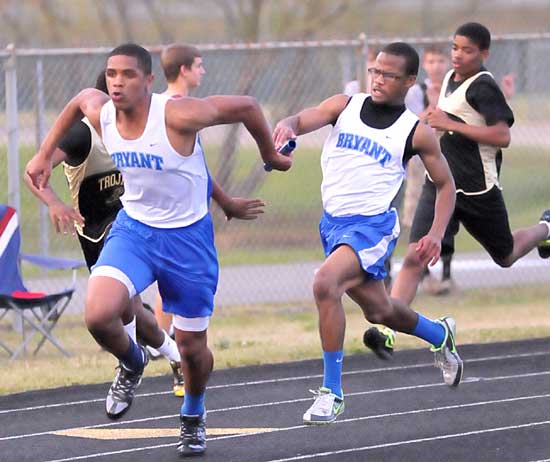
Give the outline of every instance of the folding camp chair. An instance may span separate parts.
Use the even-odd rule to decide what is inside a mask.
[[[15,313],[16,320],[20,320],[22,342],[13,349],[0,340],[0,346],[14,359],[24,353],[31,340],[38,334],[39,341],[33,352],[34,356],[48,340],[66,356],[71,354],[63,348],[52,332],[71,299],[73,294],[76,281],[76,269],[84,265],[83,262],[73,260],[34,255],[20,255],[20,233],[16,209],[0,204],[0,321],[10,312]],[[22,280],[20,268],[21,259],[46,269],[55,269],[72,270],[72,283],[70,287],[58,293],[48,294],[40,292],[29,292],[25,287]]]

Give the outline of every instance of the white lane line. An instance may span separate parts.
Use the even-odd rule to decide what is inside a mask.
[[[539,422],[534,422],[526,424],[492,428],[452,434],[448,434],[431,437],[406,440],[391,443],[387,443],[333,451],[322,452],[311,454],[303,455],[287,458],[270,460],[266,462],[288,462],[315,458],[326,457],[342,454],[367,451],[375,449],[380,449],[428,442],[467,437],[472,436],[498,432],[529,428],[540,426],[549,425],[550,421],[543,421]]]
[[[251,381],[208,386],[208,390],[223,389],[228,388],[272,384],[313,379],[322,377],[322,373],[310,375]],[[105,397],[91,399],[42,405],[20,408],[16,408],[0,410],[0,415],[19,412],[24,412],[77,405],[101,402],[105,402]],[[367,374],[415,369],[421,368],[432,367],[433,363],[424,363],[401,366],[385,367],[343,372],[343,376],[349,376],[363,374]],[[466,364],[499,360],[528,358],[538,356],[550,355],[550,351],[536,351],[531,353],[526,353],[503,355],[492,356],[470,359],[465,359]],[[147,397],[171,394],[174,392],[167,391],[136,394],[136,397]]]
[[[100,453],[74,457],[61,459],[50,460],[44,462],[63,462],[83,460],[122,454],[127,453],[131,453],[164,448],[175,446],[178,444],[176,443],[167,443],[165,444],[156,445],[138,448]]]
[[[373,420],[379,420],[385,418],[453,410],[464,408],[468,408],[538,399],[550,399],[550,394],[544,394],[532,396],[524,396],[499,400],[492,400],[430,408],[388,413],[370,416],[338,420],[330,425],[340,425],[362,421]],[[399,442],[373,446],[321,453],[306,455],[297,457],[308,458],[319,457],[348,452],[361,451],[371,449],[387,447],[418,442],[430,441],[440,439],[444,439],[452,437],[465,436],[508,429],[513,429],[550,423],[550,421],[543,422],[481,430],[470,432],[465,432],[452,435],[443,435],[429,438],[410,440]],[[47,462],[66,462],[80,460],[88,458],[94,458],[110,456],[114,455],[175,446],[178,443],[166,443],[168,444],[141,447],[87,455],[46,461]],[[308,428],[308,425],[300,425],[291,427],[271,429],[251,434],[228,435],[219,437],[209,438],[208,442],[225,439],[231,439],[255,436],[271,433],[290,431],[300,429]],[[301,460],[298,458],[290,458],[269,462],[278,462],[296,460]]]
[[[89,429],[119,426],[150,421],[157,421],[165,419],[176,419],[180,414],[168,414],[170,415],[155,416],[144,418],[122,421],[118,421],[99,424],[82,427],[73,427],[61,429],[50,430],[41,432],[1,437],[0,441],[14,440],[54,434],[61,431],[68,431],[83,428]],[[276,406],[311,401],[312,397],[294,399],[235,406],[208,410],[209,414],[224,412],[237,411],[249,409]],[[434,383],[372,390],[351,393],[347,393],[345,397],[361,396],[414,390],[419,389],[428,388],[447,387],[443,382]],[[538,377],[546,375],[550,375],[550,370],[545,372],[531,373],[502,376],[484,379],[485,382],[507,380],[512,379]],[[535,395],[539,397],[545,395]]]

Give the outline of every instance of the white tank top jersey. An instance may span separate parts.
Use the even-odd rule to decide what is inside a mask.
[[[208,211],[208,200],[209,176],[201,144],[197,135],[192,154],[187,156],[179,154],[171,145],[168,139],[165,123],[165,106],[170,97],[152,93],[151,104],[145,129],[141,136],[134,140],[122,139],[116,126],[116,110],[112,101],[107,102],[102,108],[100,118],[103,142],[115,165],[122,173],[125,191],[121,199],[126,213],[132,218],[152,227],[163,228],[177,228],[191,225],[205,216]]]
[[[323,178],[321,188],[324,211],[333,216],[376,215],[387,211],[398,192],[405,175],[403,160],[407,139],[420,119],[407,108],[392,125],[385,129],[376,129],[365,124],[361,119],[361,110],[366,98],[371,95],[360,93],[353,96],[338,118],[329,136],[324,143],[321,159]]]

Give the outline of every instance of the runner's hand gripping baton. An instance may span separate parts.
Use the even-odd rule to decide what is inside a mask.
[[[277,151],[280,153],[287,156],[297,147],[297,143],[295,139],[290,139]],[[269,163],[265,163],[264,165],[264,169],[267,173],[268,172],[272,171],[272,167]]]

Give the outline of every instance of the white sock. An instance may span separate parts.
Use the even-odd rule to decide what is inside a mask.
[[[172,361],[178,361],[176,362],[182,361],[175,341],[169,337],[169,335],[165,332],[165,338],[163,344],[156,350],[161,354],[169,360]]]
[[[125,331],[134,342],[137,343],[136,330],[136,317],[134,316],[132,320],[128,324],[124,324],[123,326]]]
[[[548,239],[550,236],[550,222],[543,220],[542,219],[539,223],[547,226],[547,235],[545,239]]]

